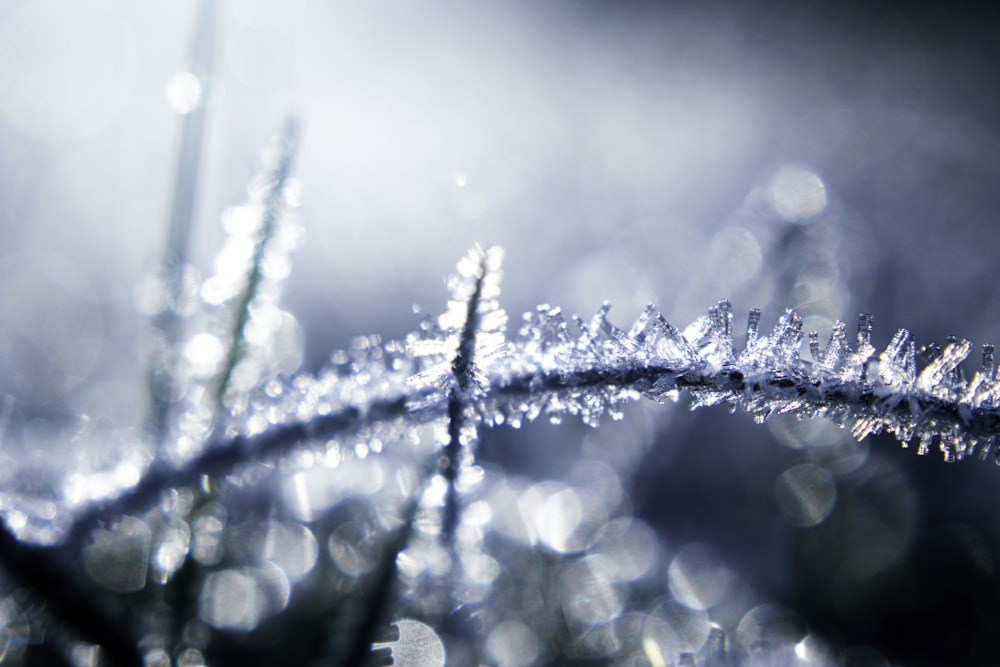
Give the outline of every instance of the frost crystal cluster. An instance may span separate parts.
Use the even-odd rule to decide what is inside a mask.
[[[263,399],[256,409],[272,414],[271,423],[308,420],[353,409],[366,422],[391,407],[424,418],[445,413],[450,395],[459,394],[463,405],[473,410],[477,424],[518,426],[543,416],[557,423],[566,415],[579,416],[587,425],[598,426],[604,413],[619,420],[621,403],[644,396],[659,401],[690,392],[693,408],[723,404],[748,411],[759,424],[774,414],[790,413],[800,417],[825,417],[850,428],[857,439],[886,430],[903,443],[918,442],[918,454],[926,454],[936,442],[947,461],[961,460],[977,451],[983,459],[996,452],[1000,382],[995,374],[992,345],[984,345],[982,366],[969,379],[961,366],[972,350],[969,341],[957,339],[917,348],[908,330],[900,329],[881,353],[871,343],[872,317],[861,314],[853,346],[844,322],[837,321],[824,347],[817,332],[802,333],[802,319],[792,310],[784,311],[769,334],[759,332],[760,310],[749,312],[744,336],[736,336],[731,302],[723,300],[682,331],[672,325],[650,305],[626,331],[608,321],[609,304],[604,304],[589,322],[576,317],[569,323],[558,307],[543,305],[524,315],[518,332],[509,340],[503,335],[506,315],[499,305],[499,250],[474,250],[460,262],[447,311],[401,345],[361,338],[353,351],[333,355],[337,365],[325,376],[292,379],[293,394],[280,404]],[[250,434],[264,430],[267,419],[251,418],[246,423]],[[360,369],[364,387],[354,385]],[[803,340],[808,340],[808,356],[803,356]],[[335,371],[346,364],[351,373]]]
[[[589,323],[576,318],[576,336],[557,308],[545,305],[526,315],[518,336],[507,346],[507,356],[495,366],[491,380],[495,403],[483,412],[486,420],[516,425],[544,414],[557,421],[564,414],[580,415],[586,423],[596,426],[603,411],[617,418],[616,404],[641,395],[657,400],[678,398],[680,390],[688,390],[693,397],[692,408],[722,404],[748,411],[759,424],[774,414],[789,413],[802,417],[827,417],[842,426],[850,424],[857,439],[886,429],[905,445],[916,439],[919,454],[926,454],[936,440],[947,461],[960,460],[978,450],[983,459],[995,452],[1000,384],[995,375],[992,345],[984,346],[982,367],[968,380],[960,365],[970,353],[971,345],[967,340],[949,339],[944,346],[932,345],[917,349],[908,330],[900,329],[880,354],[871,344],[872,316],[860,315],[855,345],[849,343],[844,322],[836,322],[825,346],[820,345],[818,332],[809,332],[809,358],[802,358],[802,320],[792,309],[784,312],[768,336],[759,334],[760,310],[750,310],[743,346],[737,344],[730,301],[724,300],[680,332],[649,305],[627,332],[608,322],[609,304],[605,304]]]

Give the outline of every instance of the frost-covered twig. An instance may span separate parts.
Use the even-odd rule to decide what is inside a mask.
[[[431,387],[447,392],[448,439],[441,468],[448,485],[442,529],[442,537],[446,544],[452,545],[459,510],[456,483],[464,459],[471,460],[470,450],[476,437],[476,429],[468,414],[488,390],[488,379],[481,369],[503,352],[503,329],[506,323],[506,314],[499,306],[502,252],[497,246],[483,251],[476,246],[459,262],[456,275],[451,278],[451,297],[448,310],[438,318],[432,338],[409,341],[408,352],[416,357],[439,357],[438,363],[407,381],[416,389]]]
[[[817,332],[808,334],[810,360],[801,357],[801,317],[787,309],[768,336],[759,334],[760,311],[750,311],[743,348],[737,346],[730,303],[724,300],[681,332],[649,306],[626,332],[609,322],[607,304],[587,323],[577,319],[575,336],[558,308],[545,305],[525,315],[519,333],[507,341],[502,333],[506,316],[496,303],[499,293],[499,252],[488,261],[492,284],[476,288],[478,272],[459,269],[460,280],[452,281],[452,305],[440,319],[402,344],[367,338],[354,351],[333,355],[338,364],[317,376],[299,376],[276,390],[269,384],[244,412],[236,413],[227,433],[208,443],[202,454],[177,468],[157,464],[126,494],[91,507],[74,524],[73,545],[101,520],[150,507],[165,489],[194,483],[203,475],[224,475],[240,464],[283,456],[305,443],[319,442],[394,419],[414,423],[447,418],[451,429],[521,423],[545,416],[554,421],[573,414],[595,427],[605,412],[618,419],[620,403],[641,397],[676,400],[682,390],[693,396],[692,408],[722,404],[748,411],[758,423],[778,413],[827,418],[850,427],[858,439],[886,429],[904,444],[916,440],[919,454],[926,454],[936,441],[948,461],[963,459],[977,450],[984,459],[996,450],[1000,419],[1000,382],[994,372],[991,346],[985,346],[983,366],[968,380],[959,366],[971,350],[970,342],[958,339],[917,350],[908,331],[900,329],[880,355],[871,344],[872,317],[861,315],[855,345],[848,344],[845,323],[837,321],[825,347],[821,349]],[[480,289],[474,356],[468,351],[472,338],[464,328],[474,289]],[[445,469],[457,475],[461,439],[475,434],[450,433]],[[464,410],[472,411],[473,420],[451,418]]]
[[[944,347],[930,346],[917,351],[908,331],[900,329],[885,350],[878,355],[871,343],[871,316],[861,315],[855,347],[848,344],[844,322],[837,322],[825,348],[820,350],[817,332],[809,333],[811,360],[801,358],[801,318],[792,310],[785,311],[768,337],[758,335],[759,311],[750,311],[745,348],[736,349],[729,301],[723,301],[681,333],[648,307],[627,334],[608,322],[606,305],[589,325],[581,323],[582,336],[572,339],[558,310],[544,306],[526,319],[525,327],[511,348],[509,365],[498,369],[493,380],[497,405],[490,410],[495,421],[572,413],[592,424],[616,403],[642,394],[657,400],[677,397],[679,390],[688,390],[694,398],[692,408],[724,403],[750,412],[758,423],[774,414],[789,413],[805,417],[826,416],[841,425],[850,424],[857,439],[886,429],[905,445],[915,438],[919,443],[918,453],[925,454],[936,439],[947,460],[960,460],[978,450],[983,458],[995,450],[1000,417],[1000,383],[994,375],[991,345],[984,346],[984,365],[967,381],[960,366],[972,349],[968,340],[949,340]]]
[[[244,287],[235,308],[235,317],[229,337],[229,345],[215,390],[215,408],[218,412],[223,407],[232,383],[233,375],[247,347],[247,328],[252,319],[252,310],[255,305],[259,308],[259,289],[265,278],[264,264],[284,207],[285,188],[289,178],[292,164],[296,151],[299,133],[299,122],[294,118],[289,118],[269,155],[265,157],[268,182],[263,185],[263,192],[259,195],[261,211],[256,229],[247,230],[256,235],[247,275],[239,281]]]
[[[750,311],[745,336],[736,337],[731,304],[724,300],[681,332],[649,306],[627,330],[611,324],[606,303],[590,321],[570,324],[556,307],[544,305],[525,315],[516,335],[505,335],[506,315],[499,305],[500,250],[473,251],[460,262],[447,311],[401,343],[362,337],[350,350],[333,355],[334,364],[318,374],[269,381],[229,409],[228,418],[192,457],[178,464],[157,458],[136,484],[118,496],[91,503],[80,510],[61,545],[27,548],[10,535],[5,566],[16,574],[27,561],[49,572],[79,553],[93,528],[153,507],[172,488],[197,486],[208,478],[220,480],[242,467],[285,458],[299,450],[379,428],[402,434],[430,421],[447,428],[436,470],[448,483],[440,534],[451,551],[457,525],[461,474],[472,460],[477,428],[506,424],[515,427],[543,416],[555,422],[570,414],[595,427],[605,413],[620,419],[620,404],[643,396],[659,401],[690,393],[693,408],[723,404],[748,411],[758,423],[777,413],[828,418],[851,429],[858,439],[885,429],[905,444],[915,440],[922,455],[937,443],[948,461],[996,453],[1000,416],[1000,382],[995,373],[992,346],[984,346],[982,367],[967,378],[960,366],[972,349],[968,341],[954,339],[918,350],[907,331],[899,330],[881,354],[871,344],[872,317],[860,317],[856,342],[849,344],[845,324],[837,321],[824,348],[816,331],[803,336],[801,318],[791,309],[781,315],[770,334],[760,335],[760,311]],[[385,545],[383,574],[408,542],[419,500],[435,466],[410,490],[403,525]],[[374,589],[379,603],[367,607],[357,641],[343,649],[359,656],[381,624],[390,598],[390,582],[380,580]],[[50,595],[37,578],[22,577],[39,595]],[[90,635],[90,640],[105,644],[114,640]],[[802,351],[803,339],[808,340],[808,359]]]

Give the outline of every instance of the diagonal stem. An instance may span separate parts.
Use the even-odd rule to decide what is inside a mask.
[[[262,279],[262,267],[269,243],[272,239],[282,211],[282,199],[297,147],[299,132],[299,122],[294,118],[289,118],[286,122],[282,133],[279,157],[267,194],[264,213],[255,247],[250,271],[246,280],[246,286],[236,310],[236,317],[230,337],[230,345],[226,355],[226,359],[215,394],[215,413],[217,417],[222,413],[234,371],[244,351],[246,327],[251,318],[251,309]]]
[[[461,467],[462,435],[466,408],[471,398],[470,393],[474,384],[473,374],[476,339],[479,328],[479,307],[483,283],[486,272],[486,254],[480,260],[479,272],[472,292],[467,302],[465,323],[460,334],[458,349],[452,363],[451,371],[455,381],[449,393],[447,411],[449,440],[445,450],[445,467],[443,473],[448,483],[442,529],[442,538],[452,551],[454,547],[454,533],[459,520],[459,503],[456,482]]]

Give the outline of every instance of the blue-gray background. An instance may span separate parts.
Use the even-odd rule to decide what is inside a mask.
[[[904,325],[923,343],[954,335],[1000,343],[1000,293],[994,262],[999,249],[1000,97],[996,93],[1000,15],[944,3],[658,2],[348,2],[236,0],[220,4],[214,64],[203,99],[207,123],[194,226],[192,260],[207,274],[221,239],[220,212],[241,200],[259,148],[290,112],[302,119],[305,135],[296,165],[307,243],[296,252],[284,303],[303,327],[303,369],[314,369],[354,335],[373,332],[396,338],[415,328],[414,303],[435,311],[445,302],[443,277],[471,243],[498,243],[507,249],[504,306],[515,315],[545,301],[587,316],[607,298],[623,326],[650,300],[681,327],[721,297],[732,297],[738,312],[762,306],[766,327],[789,305],[825,336],[833,319],[874,313],[878,345]],[[9,1],[0,4],[0,389],[9,423],[51,439],[79,412],[113,423],[140,423],[144,409],[139,349],[146,324],[136,310],[138,285],[158,264],[170,205],[184,100],[172,78],[187,67],[197,8],[195,2]],[[853,515],[867,516],[894,506],[908,530],[888,570],[847,576],[829,543],[865,548],[840,532],[789,528],[774,497],[775,480],[809,448],[740,415],[651,406],[635,409],[629,437],[648,443],[619,462],[632,484],[635,507],[671,542],[706,542],[760,591],[801,611],[814,627],[905,661],[973,662],[999,658],[985,639],[1000,626],[998,475],[993,466],[922,459],[876,437],[863,467],[843,473],[841,498],[877,488]],[[524,474],[558,477],[581,447],[618,447],[572,426],[489,433],[482,453]]]

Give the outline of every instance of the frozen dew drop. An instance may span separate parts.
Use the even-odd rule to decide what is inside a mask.
[[[183,564],[188,554],[191,536],[191,532],[188,522],[181,520],[175,520],[160,531],[157,537],[157,546],[151,561],[155,582],[165,584],[170,578]]]
[[[288,524],[272,521],[267,524],[266,533],[264,537],[263,556],[280,568],[291,582],[302,578],[312,570],[318,558],[318,546],[315,536],[307,527],[297,524]]]
[[[826,189],[821,179],[809,169],[796,165],[788,165],[781,168],[772,176],[769,186],[771,203],[777,213],[786,221],[802,223],[811,221],[826,208],[828,202]]]
[[[172,667],[173,664],[170,655],[162,648],[154,648],[147,651],[146,652],[143,657],[143,661],[144,667]]]
[[[328,541],[328,550],[331,558],[339,569],[348,576],[357,577],[370,571],[378,562],[378,553],[375,533],[367,523],[360,520],[351,520],[342,524],[333,532]]]
[[[735,638],[743,647],[753,655],[762,656],[771,655],[788,650],[794,651],[796,646],[805,636],[804,625],[795,613],[779,605],[769,604],[762,604],[748,611],[740,621],[736,629]]]
[[[207,663],[205,658],[201,650],[193,648],[185,648],[179,655],[176,663],[177,667],[206,667]]]
[[[203,97],[203,85],[200,79],[193,72],[183,71],[175,74],[168,80],[165,90],[166,96],[172,108],[179,114],[188,114],[200,108]]]
[[[595,625],[610,622],[624,610],[625,596],[623,589],[613,584],[605,574],[600,559],[593,556],[588,556],[582,559],[571,561],[560,570],[558,577],[560,596],[564,613],[571,618],[587,625]]]
[[[404,619],[393,623],[398,632],[398,639],[388,642],[377,642],[372,645],[373,650],[388,648],[391,652],[394,665],[404,665],[408,667],[444,667],[446,660],[445,647],[438,635],[430,626],[416,620]]]
[[[491,631],[486,641],[486,651],[499,667],[526,667],[535,663],[539,651],[538,640],[534,632],[524,624],[515,620],[509,620],[501,623]]]
[[[836,503],[837,491],[835,482],[831,473],[824,468],[808,463],[803,463],[790,468],[780,475],[775,484],[775,494],[783,514],[787,521],[793,525],[804,528],[819,525],[830,515]]]
[[[537,512],[526,512],[526,518],[531,516],[540,541],[553,550],[565,553],[575,550],[574,534],[579,526],[583,517],[583,509],[577,492],[572,488],[559,485],[554,489],[546,482],[534,487],[541,496],[536,506]]]
[[[67,647],[66,653],[70,664],[76,667],[98,667],[99,663],[100,649],[99,645],[86,642],[71,642]]]
[[[809,634],[795,644],[793,650],[794,654],[803,666],[816,667],[833,667],[843,663],[838,658],[837,652],[818,635],[814,634]]]
[[[691,609],[708,609],[723,601],[735,579],[734,575],[708,547],[697,542],[684,547],[671,563],[668,569],[668,583],[671,591],[677,600]]]
[[[494,582],[501,573],[501,566],[499,562],[490,556],[479,553],[466,553],[462,555],[462,569],[463,575],[467,581],[475,585],[488,586]]]
[[[282,610],[287,604],[290,593],[289,581],[274,564],[266,562],[260,567],[233,568],[214,572],[206,577],[199,600],[199,615],[203,620],[216,628],[249,631],[253,629],[264,619]]]
[[[225,352],[223,345],[219,338],[209,333],[196,334],[185,346],[184,353],[186,359],[191,366],[192,372],[198,377],[206,377],[215,372]]]
[[[245,204],[227,207],[222,213],[221,222],[224,231],[231,236],[249,236],[257,233],[262,223],[262,214],[258,206]]]
[[[671,599],[660,604],[652,611],[643,628],[642,646],[647,657],[652,664],[667,665],[678,664],[682,654],[698,652],[707,640],[712,626],[707,614],[704,610],[693,610]]]
[[[248,630],[256,626],[263,614],[262,594],[254,577],[246,570],[229,569],[209,574],[202,591],[199,608],[201,618],[214,627]]]
[[[659,546],[655,533],[642,521],[625,517],[619,517],[608,522],[604,529],[601,539],[593,548],[590,553],[602,560],[602,568],[612,582],[628,582],[641,578],[651,571],[657,559]]]
[[[88,572],[95,581],[111,591],[122,592],[141,590],[146,584],[147,566],[152,532],[145,522],[133,517],[124,517],[109,529],[97,529],[92,534],[92,541],[84,550],[84,563]]]

